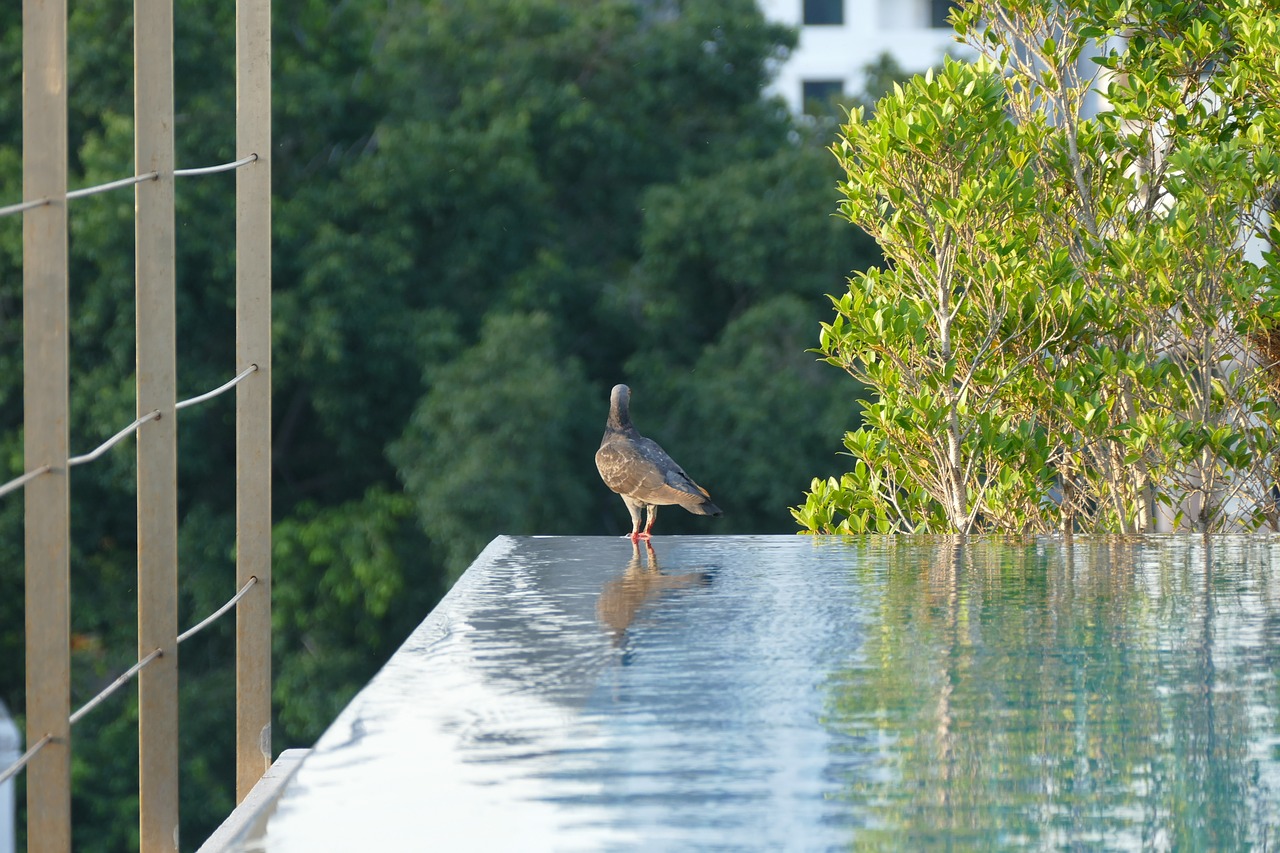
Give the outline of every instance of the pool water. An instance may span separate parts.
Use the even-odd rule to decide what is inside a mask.
[[[242,850],[1214,850],[1271,849],[1280,835],[1280,537],[1076,539],[815,538],[783,537],[658,537],[649,548],[610,538],[498,538],[324,736]]]

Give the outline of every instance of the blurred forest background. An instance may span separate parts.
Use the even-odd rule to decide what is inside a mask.
[[[795,530],[786,507],[801,502],[811,477],[838,474],[842,433],[856,426],[858,406],[845,375],[807,353],[849,271],[880,260],[875,244],[838,218],[832,119],[795,117],[761,93],[796,33],[765,21],[751,0],[410,0],[276,0],[274,12],[274,544],[275,750],[310,744],[428,611],[481,548],[497,534],[621,534],[630,527],[623,503],[605,489],[592,465],[613,383],[631,383],[636,425],[672,450],[726,511],[719,521],[666,512],[660,533],[775,533]],[[126,189],[71,204],[72,452],[84,452],[134,418],[133,194]],[[129,443],[73,475],[73,707],[135,661],[134,453]],[[213,388],[234,374],[232,175],[178,181],[179,396]],[[132,4],[126,0],[76,0],[69,22],[73,188],[132,174]],[[180,415],[180,578],[185,628],[233,593],[233,405],[228,396]],[[194,850],[233,807],[231,620],[182,646],[182,848]],[[233,4],[177,0],[177,165],[186,169],[234,159]],[[74,729],[75,849],[116,852],[136,846],[136,702],[118,696]],[[6,478],[22,472],[21,221],[0,219],[0,453]],[[0,696],[19,717],[24,704],[22,498],[0,500]],[[21,199],[21,4],[0,7],[0,200]]]

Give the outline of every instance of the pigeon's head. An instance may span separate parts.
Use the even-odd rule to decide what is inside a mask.
[[[609,425],[621,428],[630,424],[629,412],[630,388],[624,384],[619,384],[614,386],[611,392],[610,401]]]

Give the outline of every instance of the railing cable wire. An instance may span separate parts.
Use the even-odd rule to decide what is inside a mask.
[[[155,659],[162,655],[162,649],[155,649],[110,684],[71,715],[69,719],[71,725],[75,724],[90,711],[122,686],[127,683],[143,668]]]
[[[157,410],[140,417],[93,450],[85,454],[68,459],[68,467],[75,466],[95,460],[116,444],[135,431],[148,421],[158,419],[161,413]],[[199,404],[220,395],[238,384],[259,368],[255,363],[250,366],[222,385],[210,391],[177,403],[175,409],[182,409]],[[0,486],[0,497],[19,488],[28,482],[52,470],[52,466],[45,465],[16,477]]]
[[[65,196],[67,200],[77,199],[144,182],[158,179],[159,173],[150,172],[67,192]],[[174,170],[173,175],[177,177],[198,176],[233,170],[260,159],[256,153],[235,161],[213,166]],[[41,198],[0,207],[0,217],[18,213],[53,203],[55,198]]]
[[[213,166],[184,169],[176,169],[173,174],[177,177],[184,177],[205,175],[234,170],[257,160],[259,156],[255,153],[244,158],[231,162]]]
[[[8,205],[0,208],[0,217],[10,215],[50,204],[50,199],[45,198]]]
[[[66,194],[66,199],[69,200],[86,197],[152,180],[156,180],[160,177],[158,172],[150,172],[89,187],[71,191]]]
[[[52,734],[46,734],[29,749],[15,762],[7,768],[0,772],[0,785],[3,784],[23,769],[28,762],[46,745],[53,740]]]
[[[160,415],[159,409],[140,417],[108,439],[93,450],[85,454],[69,458],[67,462],[68,468],[93,461],[122,440],[130,435],[148,421],[159,419]]]
[[[217,610],[200,622],[178,636],[176,641],[180,644],[195,635],[214,622],[237,604],[240,600],[257,581],[257,576],[251,576],[240,590]]]
[[[0,486],[0,496],[15,490],[29,481],[51,470],[51,466],[44,465],[21,475]]]
[[[251,365],[226,383],[208,392],[177,403],[175,408],[179,410],[195,405],[217,396],[223,393],[236,385],[259,368],[255,363]]]
[[[70,724],[74,725],[95,708],[128,682],[147,665],[162,655],[162,649],[155,649],[114,680],[106,687],[72,714],[69,719]],[[241,600],[257,582],[257,577],[251,577],[236,594],[210,615],[178,636],[176,640],[179,644],[194,636],[224,615]],[[22,770],[39,751],[52,740],[52,735],[46,734],[15,762],[0,772],[0,785]]]

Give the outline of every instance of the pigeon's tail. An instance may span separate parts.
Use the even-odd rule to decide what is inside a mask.
[[[690,512],[694,514],[715,517],[719,517],[723,515],[722,510],[708,500],[696,505],[685,504],[684,507]]]

